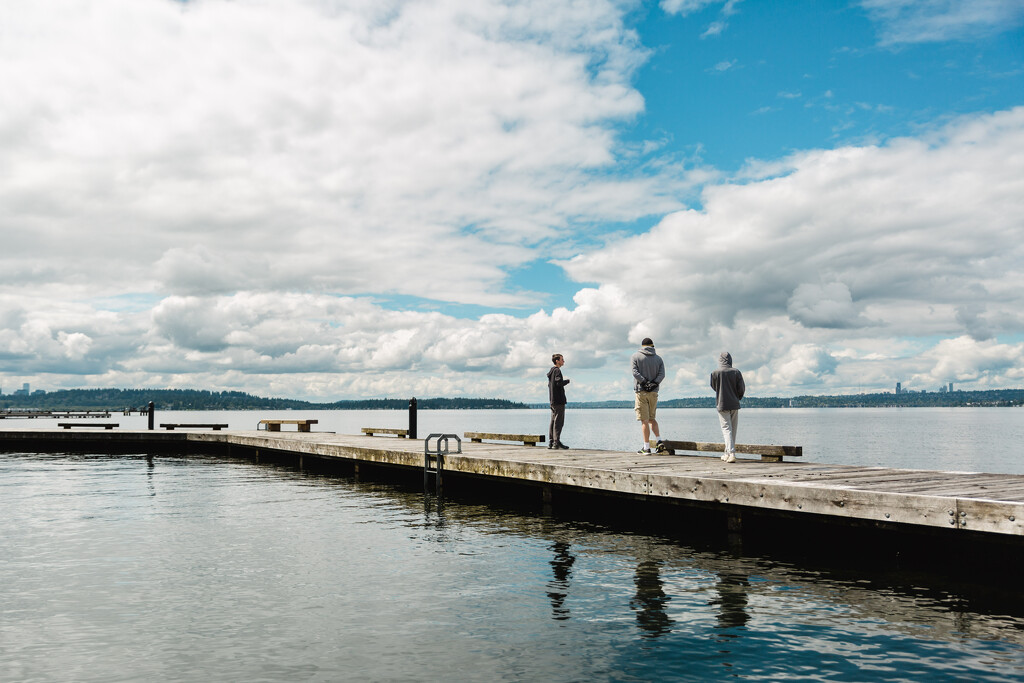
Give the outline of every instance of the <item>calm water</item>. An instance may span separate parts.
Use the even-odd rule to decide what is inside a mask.
[[[1018,585],[952,585],[946,580],[891,571],[815,567],[763,556],[741,555],[680,533],[669,538],[547,515],[540,510],[439,500],[400,486],[309,474],[284,468],[209,457],[0,454],[0,681],[518,681],[523,680],[624,681],[658,680],[1003,681],[1024,679],[1024,605]],[[1020,471],[1012,435],[1021,433],[1020,410],[824,411],[744,411],[740,440],[803,444],[814,460],[919,466]],[[420,411],[420,432],[490,429],[542,431],[544,412]],[[568,416],[576,445],[632,448],[635,426],[627,411],[579,411]],[[323,413],[318,428],[355,433],[360,426],[400,426],[404,413]],[[717,431],[702,411],[666,411],[663,422],[686,438],[714,440]],[[264,412],[220,414],[235,427],[252,428]],[[157,420],[194,420],[199,416],[164,413]],[[997,433],[1002,445],[978,441]]]

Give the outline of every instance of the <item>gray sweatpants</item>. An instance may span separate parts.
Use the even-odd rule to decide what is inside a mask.
[[[725,453],[735,453],[736,435],[738,420],[739,410],[729,410],[725,411],[718,411],[720,423],[725,443]]]

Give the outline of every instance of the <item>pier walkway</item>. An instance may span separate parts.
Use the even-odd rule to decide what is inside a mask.
[[[655,499],[714,507],[736,515],[748,510],[800,516],[824,516],[836,520],[858,521],[909,528],[973,532],[1001,537],[1016,544],[1024,542],[1024,475],[947,472],[793,462],[767,463],[745,458],[729,465],[714,456],[652,455],[585,449],[555,450],[525,446],[462,441],[462,452],[445,455],[444,476],[487,478],[499,483],[524,483],[540,487],[547,497],[561,489],[646,500]],[[212,452],[259,460],[262,455],[294,460],[301,468],[309,459],[424,470],[424,440],[311,432],[223,431],[132,431],[126,430],[0,429],[0,451],[43,452],[82,450],[119,452],[178,451]],[[452,438],[448,446],[454,451],[457,445]]]

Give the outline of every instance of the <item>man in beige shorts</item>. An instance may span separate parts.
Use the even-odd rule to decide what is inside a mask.
[[[666,376],[663,360],[656,353],[653,342],[649,337],[642,340],[641,348],[631,357],[631,369],[634,379],[635,403],[635,413],[642,426],[643,443],[638,453],[649,454],[657,450],[656,440],[660,440],[660,432],[656,417],[656,412],[659,386]]]

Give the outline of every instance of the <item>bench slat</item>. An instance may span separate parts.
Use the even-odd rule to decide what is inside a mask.
[[[801,446],[765,445],[735,444],[735,453],[760,455],[763,461],[772,462],[781,462],[783,456],[799,457],[803,455]],[[717,443],[665,440],[662,444],[672,453],[677,450],[703,452],[725,452],[725,443]]]
[[[361,432],[366,435],[372,436],[375,434],[394,434],[400,437],[408,437],[409,429],[391,428],[382,428],[362,427]]]
[[[737,453],[764,455],[795,456],[802,456],[802,446],[762,445],[736,444],[735,449]],[[677,441],[665,440],[665,446],[671,449],[704,452],[725,452],[725,443],[715,443],[684,441]]]
[[[229,424],[185,423],[161,423],[160,427],[169,430],[173,430],[176,428],[208,428],[217,431],[224,428],[228,428]]]
[[[463,437],[475,442],[482,442],[483,439],[499,441],[505,441],[522,442],[526,445],[534,445],[545,442],[546,437],[543,435],[519,434],[493,433],[473,432],[465,432]]]
[[[101,427],[108,430],[119,427],[119,423],[104,423],[91,422],[87,423],[58,423],[58,426],[67,429],[74,427],[92,427],[96,428]]]
[[[286,424],[295,424],[300,432],[310,432],[310,425],[319,423],[317,419],[264,419],[259,422],[260,425],[266,425],[266,430],[278,432],[281,431],[281,425]]]

